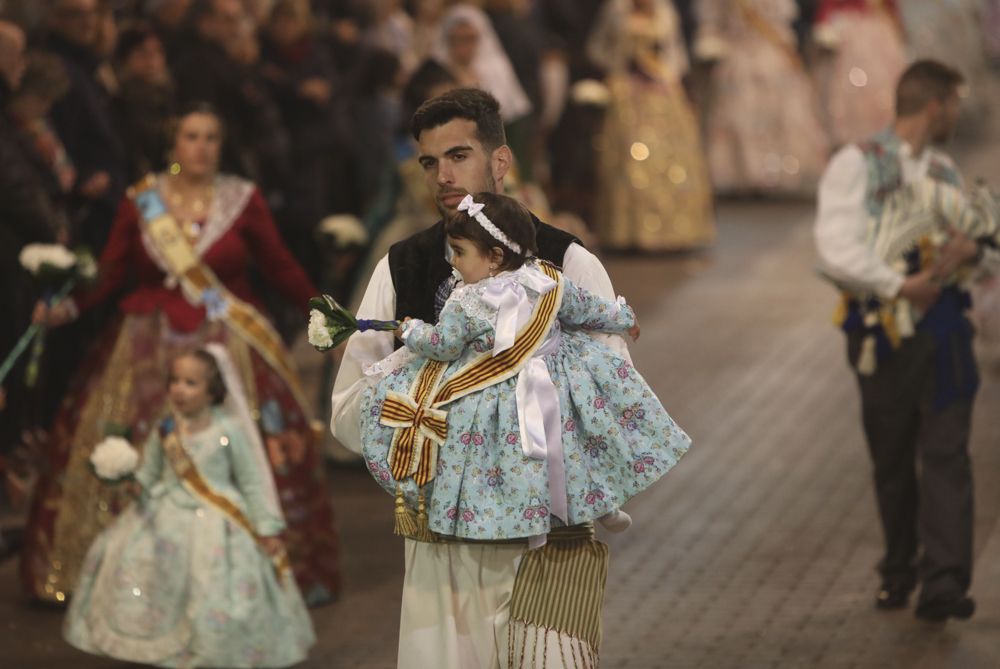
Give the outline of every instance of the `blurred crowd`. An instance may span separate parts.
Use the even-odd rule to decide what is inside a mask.
[[[969,124],[989,118],[987,102],[1000,55],[1000,1],[906,2],[865,0],[360,0],[0,0],[0,278],[5,326],[0,339],[4,354],[26,324],[35,296],[18,265],[18,250],[30,242],[55,241],[100,253],[127,187],[150,172],[172,170],[170,120],[192,102],[208,102],[225,124],[222,171],[244,176],[259,186],[290,249],[319,288],[349,302],[354,287],[391,243],[439,217],[424,187],[407,125],[411,114],[425,99],[455,86],[482,87],[497,97],[517,167],[507,186],[541,217],[607,249],[656,251],[700,248],[713,241],[713,195],[810,195],[831,149],[878,130],[891,119],[893,84],[908,59],[927,55],[950,60],[969,78]],[[288,336],[300,325],[301,315],[272,298],[271,310]],[[38,422],[44,424],[55,408],[49,405]]]

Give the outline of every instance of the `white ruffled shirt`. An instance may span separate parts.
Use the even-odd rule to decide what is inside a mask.
[[[869,215],[865,201],[868,181],[866,160],[860,148],[854,144],[842,149],[833,156],[819,184],[817,216],[814,229],[814,235],[823,270],[839,282],[890,299],[897,296],[905,276],[891,267],[866,243]],[[904,142],[899,151],[903,182],[908,184],[926,178],[932,157],[949,162],[947,156],[929,147],[914,156],[910,146]]]

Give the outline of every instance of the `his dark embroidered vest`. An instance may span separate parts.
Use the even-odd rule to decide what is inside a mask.
[[[884,203],[887,197],[903,185],[900,155],[901,140],[891,129],[887,129],[858,144],[865,158],[867,174],[866,207],[870,215],[877,217],[881,215]],[[930,160],[927,177],[942,181],[961,188],[961,177],[951,165],[934,156]]]
[[[433,324],[437,319],[434,306],[435,295],[442,283],[452,275],[452,268],[444,257],[446,244],[443,220],[429,228],[393,245],[389,251],[389,265],[396,296],[395,318],[414,317]],[[536,228],[537,256],[561,267],[567,248],[573,243],[581,243],[577,238],[570,234],[541,222],[532,215]]]

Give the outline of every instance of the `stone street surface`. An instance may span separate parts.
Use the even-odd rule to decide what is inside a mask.
[[[1000,386],[995,357],[983,354],[984,383],[977,404],[972,446],[976,478],[976,569],[972,591],[979,609],[970,622],[933,625],[915,620],[911,609],[884,614],[873,609],[881,544],[854,380],[846,365],[843,339],[829,319],[837,297],[814,273],[811,203],[721,203],[719,244],[707,254],[675,257],[610,257],[606,261],[618,291],[628,297],[640,316],[643,337],[631,347],[634,360],[676,420],[693,436],[695,446],[672,473],[626,507],[635,520],[631,531],[607,538],[612,556],[604,618],[602,668],[820,668],[987,669],[1000,667],[1000,445]],[[320,642],[303,668],[387,668],[394,667],[402,568],[401,541],[391,534],[392,501],[362,471],[335,469],[329,475],[341,533],[344,588],[339,602],[313,611]],[[0,666],[11,669],[108,669],[128,665],[78,654],[60,639],[61,611],[27,605],[18,596],[15,562],[0,565]],[[997,175],[981,171],[1000,162],[996,148],[968,153],[968,177]],[[300,360],[315,368],[316,354],[302,350]]]

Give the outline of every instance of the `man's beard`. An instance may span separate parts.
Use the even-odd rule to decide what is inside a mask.
[[[486,167],[486,171],[484,184],[478,189],[471,192],[488,192],[493,193],[496,189],[496,181],[492,172],[492,166],[488,161]],[[455,212],[449,209],[442,204],[440,198],[442,194],[440,190],[435,198],[435,203],[442,217],[446,218]],[[457,192],[455,191],[447,191],[450,192]]]

